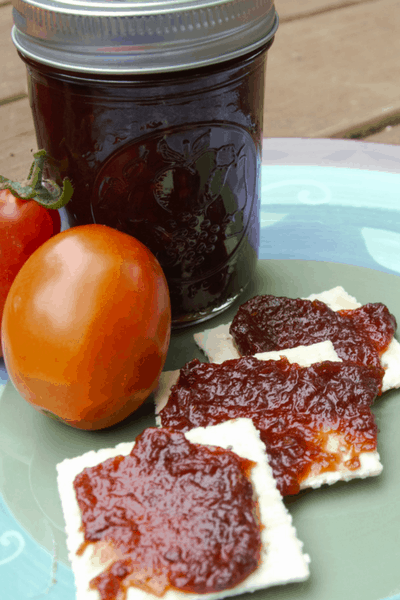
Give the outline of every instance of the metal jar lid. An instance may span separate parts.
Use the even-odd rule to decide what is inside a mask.
[[[89,73],[130,74],[147,74],[174,71],[213,64],[229,60],[261,47],[273,37],[278,27],[278,20],[273,0],[13,0],[13,11],[14,25],[12,32],[13,41],[22,55],[47,65],[63,69]]]

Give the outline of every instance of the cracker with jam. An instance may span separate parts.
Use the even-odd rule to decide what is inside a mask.
[[[250,355],[266,351],[277,351],[302,345],[309,345],[326,340],[331,340],[340,359],[364,364],[380,365],[385,369],[381,392],[400,387],[400,344],[394,337],[397,323],[384,304],[373,303],[362,306],[356,299],[348,294],[341,286],[321,293],[312,295],[305,299],[278,298],[273,296],[261,296],[251,299],[240,307],[232,322],[194,335],[195,341],[205,354],[210,362],[219,362],[244,355]]]
[[[160,597],[170,600],[201,598],[212,600],[291,582],[307,580],[309,573],[309,557],[305,554],[271,472],[259,434],[250,419],[235,419],[213,427],[195,428],[185,434],[162,428],[148,428],[133,442],[67,459],[57,465],[59,490],[66,524],[67,544],[77,590],[77,600],[147,600]]]
[[[377,475],[383,470],[377,448],[377,429],[371,407],[376,397],[386,390],[400,386],[400,345],[394,336],[397,325],[394,317],[382,303],[363,305],[339,286],[320,294],[315,294],[306,299],[295,299],[259,296],[242,305],[231,323],[195,335],[195,340],[211,362],[208,366],[193,361],[177,372],[163,373],[155,396],[157,423],[187,430],[194,426],[215,423],[234,416],[249,417],[260,431],[280,490],[283,495],[295,494],[305,488]],[[269,361],[268,368],[259,361]]]
[[[303,489],[381,474],[382,466],[377,448],[377,429],[371,406],[380,391],[383,372],[383,367],[360,365],[344,362],[338,358],[331,342],[327,341],[316,345],[233,359],[218,363],[202,363],[197,360],[190,361],[179,371],[164,372],[155,395],[156,423],[187,432],[193,427],[216,424],[227,419],[242,417],[251,418],[266,446],[268,458],[279,489],[283,496],[296,494]]]

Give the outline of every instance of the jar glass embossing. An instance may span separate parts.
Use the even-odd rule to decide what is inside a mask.
[[[149,247],[161,263],[169,285],[175,328],[207,319],[227,308],[245,288],[255,269],[258,251],[260,175],[265,66],[267,53],[277,27],[277,16],[270,0],[221,2],[166,0],[93,3],[71,5],[54,0],[44,1],[45,20],[37,7],[23,0],[14,0],[14,42],[27,67],[30,100],[39,148],[47,149],[49,156],[48,175],[60,182],[67,175],[72,181],[75,191],[68,208],[71,224],[103,223],[135,236]]]

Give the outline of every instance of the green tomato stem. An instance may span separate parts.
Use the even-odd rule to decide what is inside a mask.
[[[43,180],[43,171],[47,155],[46,150],[40,150],[34,154],[34,158],[27,181],[22,183],[12,181],[0,175],[0,189],[7,189],[18,198],[25,200],[33,200],[48,209],[59,209],[65,206],[72,196],[73,190],[72,184],[68,178],[64,178],[62,188],[52,180]]]

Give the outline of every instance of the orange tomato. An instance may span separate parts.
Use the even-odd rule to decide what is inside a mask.
[[[158,261],[144,245],[132,237],[104,225],[84,225],[62,232],[43,244],[24,264],[12,284],[4,309],[2,339],[4,357],[9,376],[20,394],[38,410],[80,429],[100,429],[119,423],[139,407],[155,387],[165,361],[170,339],[171,319],[170,301],[166,280]]]

